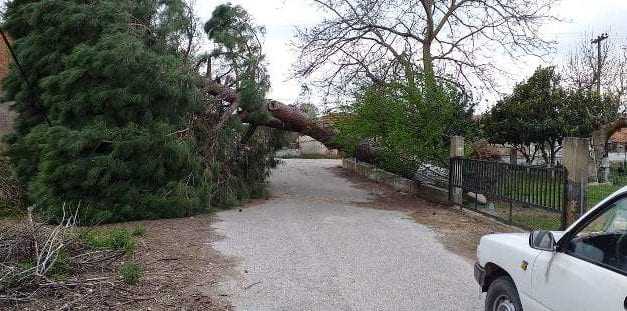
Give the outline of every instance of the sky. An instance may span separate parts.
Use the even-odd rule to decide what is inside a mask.
[[[299,54],[290,44],[294,39],[296,26],[314,25],[321,19],[324,13],[315,6],[311,0],[195,0],[196,11],[203,23],[209,19],[213,10],[217,5],[229,2],[244,7],[253,17],[256,23],[266,27],[264,51],[266,55],[271,82],[269,97],[287,103],[294,103],[300,92],[301,81],[293,77],[291,70]],[[537,66],[545,64],[558,64],[566,59],[569,50],[576,46],[579,41],[586,38],[586,34],[596,35],[607,32],[617,47],[627,48],[627,0],[562,0],[558,7],[554,8],[554,14],[561,18],[563,22],[554,22],[543,27],[542,32],[547,39],[552,39],[558,42],[556,54],[544,60],[529,58],[525,62],[505,63],[506,70],[515,73],[513,79],[503,78],[503,92],[511,91],[513,85],[531,75]],[[485,110],[495,103],[497,95],[486,97],[479,106],[480,110]],[[312,99],[313,103],[319,105],[321,100],[314,90]],[[7,0],[0,0],[3,5]]]
[[[297,51],[291,48],[289,43],[294,40],[295,26],[313,25],[321,19],[323,13],[314,6],[311,0],[197,0],[197,12],[203,21],[209,19],[213,8],[219,4],[229,2],[242,6],[252,15],[256,23],[267,28],[265,47],[272,87],[268,95],[272,98],[287,103],[293,103],[299,95],[301,82],[292,77],[291,69],[297,58]],[[503,82],[503,92],[510,91],[514,84],[531,75],[537,66],[545,64],[556,64],[564,61],[569,50],[576,46],[580,40],[585,39],[587,33],[596,35],[607,32],[618,47],[627,47],[627,0],[563,0],[554,10],[554,14],[562,19],[562,22],[554,22],[543,27],[542,32],[547,39],[552,39],[558,42],[556,54],[542,60],[531,58],[522,63],[506,63],[506,70],[516,73],[513,78]],[[488,96],[479,106],[479,110],[484,110],[495,103],[497,96]],[[314,95],[313,103],[320,104]]]

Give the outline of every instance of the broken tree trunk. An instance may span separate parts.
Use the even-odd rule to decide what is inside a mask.
[[[231,89],[215,82],[210,82],[210,84],[206,89],[208,94],[230,103],[224,114],[219,124],[224,124],[228,118],[237,115],[244,123],[250,123],[256,126],[263,126],[295,132],[312,137],[326,146],[330,148],[339,148],[340,146],[334,142],[335,132],[332,128],[326,127],[321,123],[316,120],[310,119],[306,115],[296,108],[274,100],[267,100],[264,108],[270,113],[271,118],[262,122],[248,118],[248,113],[244,111],[233,114],[239,105],[239,97],[237,93]]]

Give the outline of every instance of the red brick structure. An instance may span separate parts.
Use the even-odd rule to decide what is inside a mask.
[[[9,110],[9,105],[5,103],[0,103],[0,137],[12,130],[14,115],[14,113]],[[10,66],[12,60],[10,52],[8,48],[4,42],[4,40],[0,40],[0,82],[8,75]],[[0,96],[2,93],[2,84],[0,83]]]
[[[7,46],[6,45],[3,40],[0,40],[0,79],[4,79],[8,74],[9,70],[9,65],[11,62],[11,56]],[[0,86],[0,91],[1,89],[1,84]]]

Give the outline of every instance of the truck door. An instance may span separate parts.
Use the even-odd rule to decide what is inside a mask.
[[[532,297],[536,303],[551,311],[627,311],[627,197],[619,196],[588,216],[570,232],[566,233],[562,239],[556,252],[542,252],[535,260],[532,270]]]

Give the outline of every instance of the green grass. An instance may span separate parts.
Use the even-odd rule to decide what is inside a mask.
[[[503,202],[495,202],[495,209],[487,209],[487,206],[478,206],[480,211],[494,216],[506,223],[510,223],[517,226],[524,228],[533,230],[537,229],[552,230],[559,230],[561,223],[561,215],[559,211],[549,211],[542,209],[530,207],[526,207],[520,204],[514,204],[512,208],[511,221],[510,220],[510,207],[509,203]],[[473,209],[475,205],[471,202],[469,202],[465,205],[469,208]]]
[[[93,230],[81,232],[79,237],[88,245],[96,249],[106,249],[123,250],[127,253],[132,253],[135,248],[135,243],[130,232],[127,229],[115,228],[114,229],[104,230]]]
[[[137,264],[132,262],[128,262],[121,265],[119,269],[119,273],[122,278],[124,282],[130,285],[136,285],[139,281],[143,275],[143,269]]]
[[[52,278],[56,280],[62,280],[67,278],[72,272],[72,268],[70,264],[69,256],[67,252],[63,250],[59,251],[59,252],[55,262],[48,272],[48,275]]]
[[[559,215],[554,216],[540,217],[539,216],[533,217],[528,215],[522,214],[512,214],[512,223],[526,228],[532,229],[553,230],[559,230],[561,223],[561,219]]]

